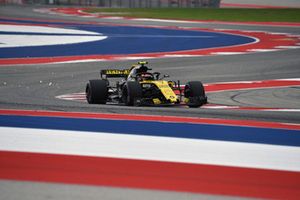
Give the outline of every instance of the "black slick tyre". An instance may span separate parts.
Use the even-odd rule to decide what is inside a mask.
[[[138,104],[142,97],[142,89],[141,85],[137,82],[128,81],[124,87],[122,91],[122,99],[123,103],[128,106],[132,106],[136,104]]]
[[[186,84],[184,92],[184,97],[188,99],[187,105],[190,107],[195,108],[202,106],[202,105],[207,103],[207,97],[206,97],[204,88],[203,84],[199,81],[191,81]]]
[[[87,83],[86,88],[86,98],[88,103],[91,104],[106,104],[107,99],[108,95],[107,81],[103,80],[89,80],[89,83]]]

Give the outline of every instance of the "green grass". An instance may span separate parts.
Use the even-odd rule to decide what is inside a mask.
[[[245,9],[229,8],[219,9],[197,8],[163,8],[157,9],[149,8],[145,9],[137,8],[128,9],[122,8],[90,8],[87,12],[96,13],[102,13],[104,12],[111,15],[116,16],[138,17],[141,18],[153,18],[176,19],[201,20],[235,21],[240,21],[244,22],[247,21],[268,22],[272,21],[277,22],[300,22],[300,9]]]

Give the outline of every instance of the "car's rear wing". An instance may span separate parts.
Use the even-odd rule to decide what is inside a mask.
[[[121,77],[125,78],[129,75],[130,71],[130,69],[104,69],[106,70],[101,70],[100,73],[101,78],[123,78]]]

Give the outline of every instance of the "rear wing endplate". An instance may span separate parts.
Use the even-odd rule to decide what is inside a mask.
[[[130,71],[129,69],[107,69],[105,70],[101,70],[100,73],[101,78],[110,78],[114,77],[117,78],[121,78],[121,77],[125,78],[129,75]]]

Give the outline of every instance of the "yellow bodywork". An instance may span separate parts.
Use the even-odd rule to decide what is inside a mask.
[[[153,84],[157,86],[166,99],[170,101],[170,103],[175,103],[179,101],[177,96],[169,85],[168,81],[162,80],[154,80],[156,81],[150,80],[146,80],[148,81],[143,81],[139,83],[142,84]],[[159,99],[153,99],[154,104],[159,104],[161,103]]]

